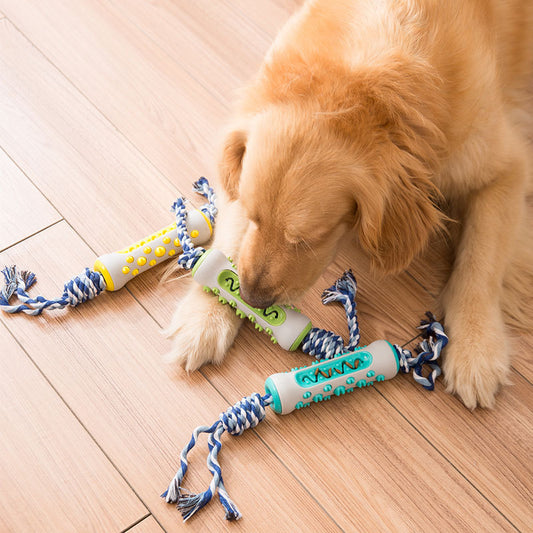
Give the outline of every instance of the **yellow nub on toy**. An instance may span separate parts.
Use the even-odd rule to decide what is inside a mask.
[[[180,252],[180,242],[177,236],[176,223],[173,223],[128,247],[113,253],[101,256],[95,261],[94,269],[103,275],[106,285],[106,290],[111,291],[117,290],[124,286],[132,277],[142,273],[164,260],[177,256]],[[200,209],[189,212],[188,224],[190,224],[190,234],[196,237],[196,243],[200,244],[205,242],[211,237],[212,227],[206,215]]]

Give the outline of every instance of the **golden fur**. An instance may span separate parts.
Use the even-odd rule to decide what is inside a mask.
[[[502,310],[518,325],[529,329],[532,315],[529,294],[533,285],[532,223],[526,221],[526,198],[531,189],[527,140],[533,79],[533,3],[529,0],[315,0],[306,2],[279,33],[257,76],[244,91],[221,151],[220,176],[228,197],[223,207],[214,245],[238,259],[242,296],[253,306],[265,307],[275,301],[293,301],[315,281],[334,256],[339,241],[354,233],[372,259],[373,268],[385,273],[402,271],[425,247],[430,237],[454,219],[450,233],[456,237],[456,261],[441,299],[451,340],[443,367],[448,388],[459,395],[467,407],[492,406],[499,385],[505,382],[509,367]],[[238,322],[232,313],[194,288],[181,305],[188,312],[176,314],[170,332],[177,337],[171,357],[191,371],[207,361],[220,362],[238,330]]]

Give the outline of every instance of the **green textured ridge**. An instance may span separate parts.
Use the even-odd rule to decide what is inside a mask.
[[[212,288],[206,285],[203,288],[204,292],[208,293],[211,292],[218,296],[219,302],[224,305],[227,304],[234,309],[237,316],[242,319],[247,318],[255,325],[255,329],[263,332],[263,327],[256,323],[256,317],[252,314],[246,315],[246,313],[237,307],[236,301],[232,300],[228,301],[227,299],[220,295],[220,290],[217,288]],[[270,328],[266,328],[265,332],[270,335],[270,339],[273,344],[277,344],[278,341]],[[297,348],[301,341],[293,344],[294,348],[291,347],[291,351],[292,350]],[[307,328],[304,333],[306,334],[308,330]],[[311,327],[309,324],[309,329]]]

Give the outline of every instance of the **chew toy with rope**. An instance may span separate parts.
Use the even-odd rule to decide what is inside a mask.
[[[178,255],[182,250],[175,222],[125,248],[113,253],[103,255],[96,259],[93,269],[87,268],[79,275],[65,283],[63,294],[56,299],[47,299],[41,296],[32,299],[27,292],[37,279],[32,272],[18,270],[15,266],[5,267],[2,272],[5,280],[5,285],[0,292],[0,309],[8,313],[23,313],[31,315],[38,315],[45,311],[78,305],[95,297],[103,291],[117,291],[133,278],[160,263]],[[208,202],[199,209],[191,211],[188,215],[187,229],[192,243],[199,244],[207,242],[211,237],[216,214],[215,195],[206,178],[202,177],[194,185],[194,190],[206,198]],[[9,301],[13,294],[17,296],[20,304],[10,306]]]
[[[415,377],[426,389],[433,390],[434,380],[441,372],[436,361],[448,341],[441,324],[428,312],[428,320],[421,323],[424,338],[415,354],[397,345],[393,345],[384,340],[378,340],[365,347],[354,346],[351,350],[332,357],[314,361],[311,365],[293,369],[289,372],[273,374],[265,381],[265,394],[255,393],[243,398],[221,414],[213,424],[200,426],[194,430],[188,443],[181,452],[179,469],[162,496],[169,503],[176,503],[185,522],[209,502],[217,493],[220,501],[225,510],[225,519],[238,520],[242,515],[230,497],[224,484],[218,456],[222,446],[221,437],[225,431],[234,436],[240,435],[247,429],[256,427],[265,417],[267,406],[279,414],[286,414],[353,391],[396,376],[400,370],[408,374],[412,369]],[[188,467],[188,454],[195,445],[202,433],[208,434],[208,449],[207,466],[213,478],[206,490],[197,494],[190,493],[182,486]],[[422,366],[428,363],[432,371],[426,379],[422,375]]]

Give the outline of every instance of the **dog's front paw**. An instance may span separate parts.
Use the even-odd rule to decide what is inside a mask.
[[[510,366],[509,357],[502,331],[500,336],[488,333],[481,338],[475,335],[466,338],[459,335],[455,338],[450,333],[450,344],[447,346],[443,366],[444,375],[448,392],[457,394],[468,409],[473,409],[477,406],[487,408],[494,407],[496,393],[500,387],[508,382],[508,375]]]
[[[173,339],[172,349],[165,357],[166,362],[179,364],[188,372],[196,370],[206,363],[220,363],[233,342],[241,322],[232,309],[219,303],[215,296],[203,293],[199,287],[191,287],[190,291],[181,302],[174,315],[170,326],[166,331],[167,335]]]

